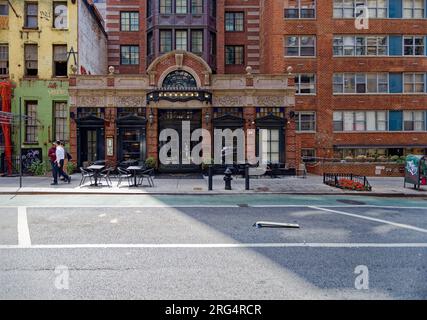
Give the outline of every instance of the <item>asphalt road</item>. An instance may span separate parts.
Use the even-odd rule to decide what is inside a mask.
[[[427,299],[427,200],[419,198],[413,199],[358,197],[258,195],[242,196],[225,196],[0,196],[0,299],[264,299]],[[252,225],[258,221],[268,221],[300,224],[300,229],[268,228],[256,228]]]

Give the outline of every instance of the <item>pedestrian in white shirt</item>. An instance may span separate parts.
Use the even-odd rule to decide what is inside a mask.
[[[59,176],[63,176],[68,183],[72,182],[71,181],[71,177],[66,174],[63,170],[64,164],[65,155],[65,151],[63,147],[62,146],[60,141],[56,141],[56,164]]]

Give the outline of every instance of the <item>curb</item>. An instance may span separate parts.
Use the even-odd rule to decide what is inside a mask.
[[[73,195],[129,195],[152,196],[160,195],[191,196],[215,196],[222,195],[226,196],[245,195],[253,195],[254,191],[252,190],[248,192],[242,191],[238,193],[236,192],[228,193],[211,191],[213,192],[184,192],[180,193],[172,192],[150,192],[146,193],[124,192],[84,192],[60,191],[56,192],[44,191],[21,191],[0,191],[0,195]],[[268,195],[297,195],[301,196],[306,195],[310,195],[341,196],[357,196],[380,197],[389,197],[400,198],[404,197],[411,198],[427,198],[427,194],[390,193],[355,193],[345,192],[341,193],[327,192],[259,192],[258,190],[257,194]]]

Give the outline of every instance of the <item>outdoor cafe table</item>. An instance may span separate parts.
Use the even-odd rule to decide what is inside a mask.
[[[130,187],[136,187],[138,186],[137,179],[137,172],[142,170],[145,168],[141,166],[130,166],[126,169],[131,172],[133,172],[132,173],[134,180],[134,184],[130,185]]]
[[[105,167],[105,165],[92,165],[86,168],[94,173],[95,184],[91,184],[91,186],[99,186],[98,184],[98,180],[100,173]]]

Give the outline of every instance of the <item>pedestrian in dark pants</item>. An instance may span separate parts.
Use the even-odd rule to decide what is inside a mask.
[[[57,185],[58,183],[57,179],[58,177],[58,171],[56,165],[56,145],[57,144],[53,143],[51,148],[48,151],[48,156],[50,160],[52,171],[53,181],[54,179],[53,183],[50,184],[52,185]]]
[[[65,151],[63,147],[62,148],[61,143],[60,141],[56,141],[56,154],[55,152],[56,158],[56,166],[58,171],[58,175],[61,176],[63,176],[68,183],[72,182],[71,181],[71,177],[70,177],[63,171],[65,156]]]

